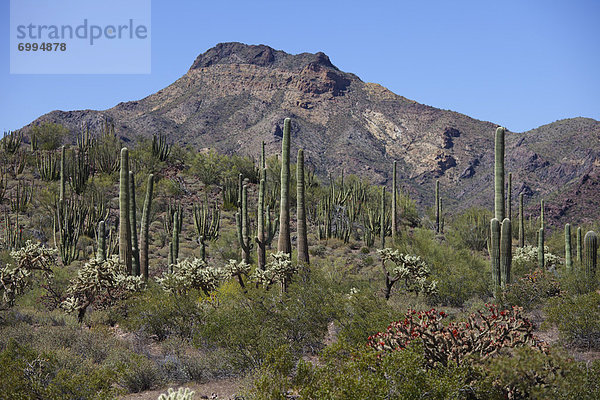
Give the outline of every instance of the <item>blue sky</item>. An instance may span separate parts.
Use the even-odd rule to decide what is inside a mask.
[[[107,109],[123,101],[140,99],[168,85],[185,73],[197,55],[220,42],[238,41],[250,44],[264,44],[291,53],[324,51],[341,70],[357,74],[363,81],[379,83],[398,94],[422,103],[463,113],[476,118],[501,124],[513,131],[524,131],[559,119],[580,116],[600,119],[600,1],[426,1],[259,1],[152,1],[151,47],[152,55],[151,73],[142,75],[11,75],[9,67],[9,0],[2,0],[0,8],[3,24],[0,46],[0,130],[17,129],[43,114],[52,110]],[[52,0],[38,0],[50,4]]]

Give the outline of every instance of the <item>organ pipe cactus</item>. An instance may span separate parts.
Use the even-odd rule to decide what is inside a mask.
[[[63,201],[65,197],[66,181],[66,162],[65,147],[64,144],[61,148],[60,170],[60,192],[59,197],[60,201]]]
[[[572,269],[572,257],[571,236],[571,230],[570,225],[568,222],[565,226],[565,267],[567,271],[571,271]]]
[[[148,179],[144,204],[143,209],[140,232],[140,265],[144,279],[144,280],[148,280],[148,268],[149,264],[148,253],[148,242],[151,210],[153,190],[154,176],[153,174],[149,174]]]
[[[172,147],[168,145],[166,141],[166,136],[162,134],[159,134],[158,137],[155,135],[153,135],[152,150],[152,155],[160,161],[166,161],[169,155]]]
[[[119,261],[126,266],[127,275],[132,275],[131,242],[130,217],[130,213],[129,170],[129,165],[128,148],[121,148],[120,176],[119,199]]]
[[[586,279],[588,283],[595,282],[596,276],[598,241],[597,234],[593,231],[588,231],[584,238],[584,261],[585,273]]]
[[[133,276],[139,276],[141,273],[140,266],[139,247],[137,231],[136,201],[135,194],[135,184],[134,173],[131,171],[129,171],[129,196],[130,198],[129,203],[130,213],[129,211],[131,243],[132,247],[131,249],[132,261]]]
[[[500,242],[501,238],[500,223],[497,218],[492,218],[490,224],[490,253],[492,272],[492,277],[494,288],[494,293],[497,297],[501,283],[501,265]]]
[[[296,210],[297,214],[297,230],[298,252],[297,257],[298,264],[302,264],[309,265],[309,256],[307,234],[306,212],[305,201],[304,163],[304,154],[302,149],[299,148],[297,158],[297,204]]]
[[[578,227],[577,230],[577,239],[576,237],[577,243],[576,242],[577,248],[577,260],[580,266],[582,262],[582,253],[583,255],[582,248],[582,231],[581,227]]]
[[[501,285],[503,289],[509,284],[511,283],[511,274],[512,252],[512,240],[511,221],[506,217],[501,224],[500,247],[500,271]]]
[[[503,221],[505,216],[504,201],[505,203],[504,186],[504,165],[505,143],[505,128],[501,127],[498,127],[495,135],[495,218],[499,221]]]
[[[206,196],[205,203],[200,204],[200,207],[194,205],[193,210],[194,223],[198,236],[198,242],[200,246],[200,258],[205,261],[206,258],[206,243],[217,239],[219,234],[220,220],[220,213],[216,203],[212,208],[208,206],[208,199]]]
[[[46,181],[57,181],[60,177],[60,162],[58,158],[55,153],[50,152],[46,153],[36,154],[36,162],[38,170],[41,180]]]
[[[289,117],[284,120],[283,138],[282,143],[282,155],[280,199],[280,213],[279,224],[280,222],[278,245],[278,251],[287,254],[291,256],[290,218],[290,209],[289,205],[290,199],[289,191],[290,185],[290,125],[291,121]]]

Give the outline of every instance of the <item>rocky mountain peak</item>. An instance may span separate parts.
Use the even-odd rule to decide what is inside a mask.
[[[190,70],[198,69],[220,64],[250,64],[265,67],[270,67],[300,71],[309,65],[328,68],[328,69],[339,70],[331,62],[328,56],[322,52],[312,53],[304,53],[292,55],[280,50],[276,50],[266,45],[249,45],[237,42],[227,42],[218,44],[204,53],[199,55],[191,66]]]

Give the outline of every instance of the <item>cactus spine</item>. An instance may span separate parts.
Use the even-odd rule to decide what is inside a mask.
[[[492,218],[490,225],[490,252],[492,271],[492,278],[494,287],[494,291],[495,297],[498,293],[501,283],[501,279],[500,244],[501,235],[500,228],[500,223],[497,218]]]
[[[519,247],[523,247],[525,246],[525,242],[524,221],[523,200],[523,193],[520,193],[519,196]]]
[[[131,242],[130,215],[130,210],[129,205],[130,201],[129,182],[129,167],[128,148],[121,148],[120,180],[119,201],[120,218],[119,235],[119,254],[120,262],[126,265],[128,275],[132,275]]]
[[[505,199],[504,190],[504,165],[505,143],[505,128],[501,127],[498,127],[495,135],[495,218],[499,221],[503,221],[505,216],[504,203]]]
[[[578,227],[577,230],[577,244],[576,242],[577,248],[577,260],[580,266],[581,266],[582,260],[582,231],[581,227]]]
[[[572,259],[571,238],[571,232],[570,225],[568,222],[565,226],[565,265],[566,271],[571,271],[572,269]]]
[[[149,264],[148,255],[148,242],[151,208],[153,191],[154,175],[149,173],[148,179],[144,204],[143,209],[140,231],[140,265],[144,279],[148,280],[148,268]]]
[[[394,161],[393,164],[392,190],[392,222],[391,220],[392,226],[391,228],[392,232],[392,241],[395,242],[398,228],[397,213],[397,161]]]
[[[247,207],[247,186],[243,185],[242,189],[241,204],[241,212],[236,213],[236,220],[238,240],[242,251],[242,260],[249,264],[250,264],[250,260],[251,242],[249,236],[248,210]]]
[[[136,205],[135,188],[135,182],[134,173],[131,171],[129,171],[129,183],[130,199],[129,203],[130,209],[129,215],[130,219],[130,230],[131,234],[132,254],[132,263],[133,275],[137,276],[141,275],[140,265],[139,242],[138,244],[137,225]]]
[[[298,264],[302,264],[309,265],[309,256],[307,236],[306,211],[305,204],[305,194],[304,171],[304,156],[303,149],[299,149],[297,157],[297,210],[296,208],[297,216],[297,228],[298,252],[297,257]]]
[[[584,257],[585,275],[588,283],[595,282],[596,269],[597,265],[597,259],[598,241],[596,233],[592,231],[588,231],[584,238]]]
[[[512,246],[512,236],[511,223],[510,219],[506,218],[502,221],[501,227],[500,242],[500,271],[501,285],[504,289],[511,281]]]
[[[538,267],[539,269],[543,269],[545,264],[544,247],[544,229],[540,227],[538,235]]]
[[[290,221],[289,208],[289,202],[290,198],[289,194],[290,180],[290,118],[285,118],[284,123],[282,146],[281,186],[280,211],[280,223],[278,245],[278,251],[291,255]]]
[[[97,260],[100,261],[105,261],[106,257],[106,243],[105,239],[106,235],[105,226],[105,222],[101,220],[98,224],[97,241]]]

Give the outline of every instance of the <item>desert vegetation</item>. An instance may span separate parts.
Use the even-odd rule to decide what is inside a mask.
[[[108,399],[160,388],[160,399],[192,399],[196,391],[177,387],[235,378],[235,397],[241,399],[573,399],[600,398],[600,298],[597,275],[598,227],[567,224],[564,229],[551,229],[544,219],[544,201],[537,215],[525,215],[523,193],[513,212],[512,175],[504,170],[504,127],[495,130],[494,207],[456,211],[444,207],[444,198],[452,197],[453,187],[431,186],[431,203],[421,208],[399,186],[395,162],[389,162],[393,178],[386,187],[337,170],[319,177],[305,160],[303,148],[291,155],[290,119],[284,120],[280,154],[244,155],[228,155],[178,146],[159,133],[147,140],[124,143],[108,119],[95,131],[85,125],[70,144],[68,130],[57,124],[42,124],[27,133],[6,133],[1,141],[0,202],[3,229],[0,233],[0,398],[39,399]]]

